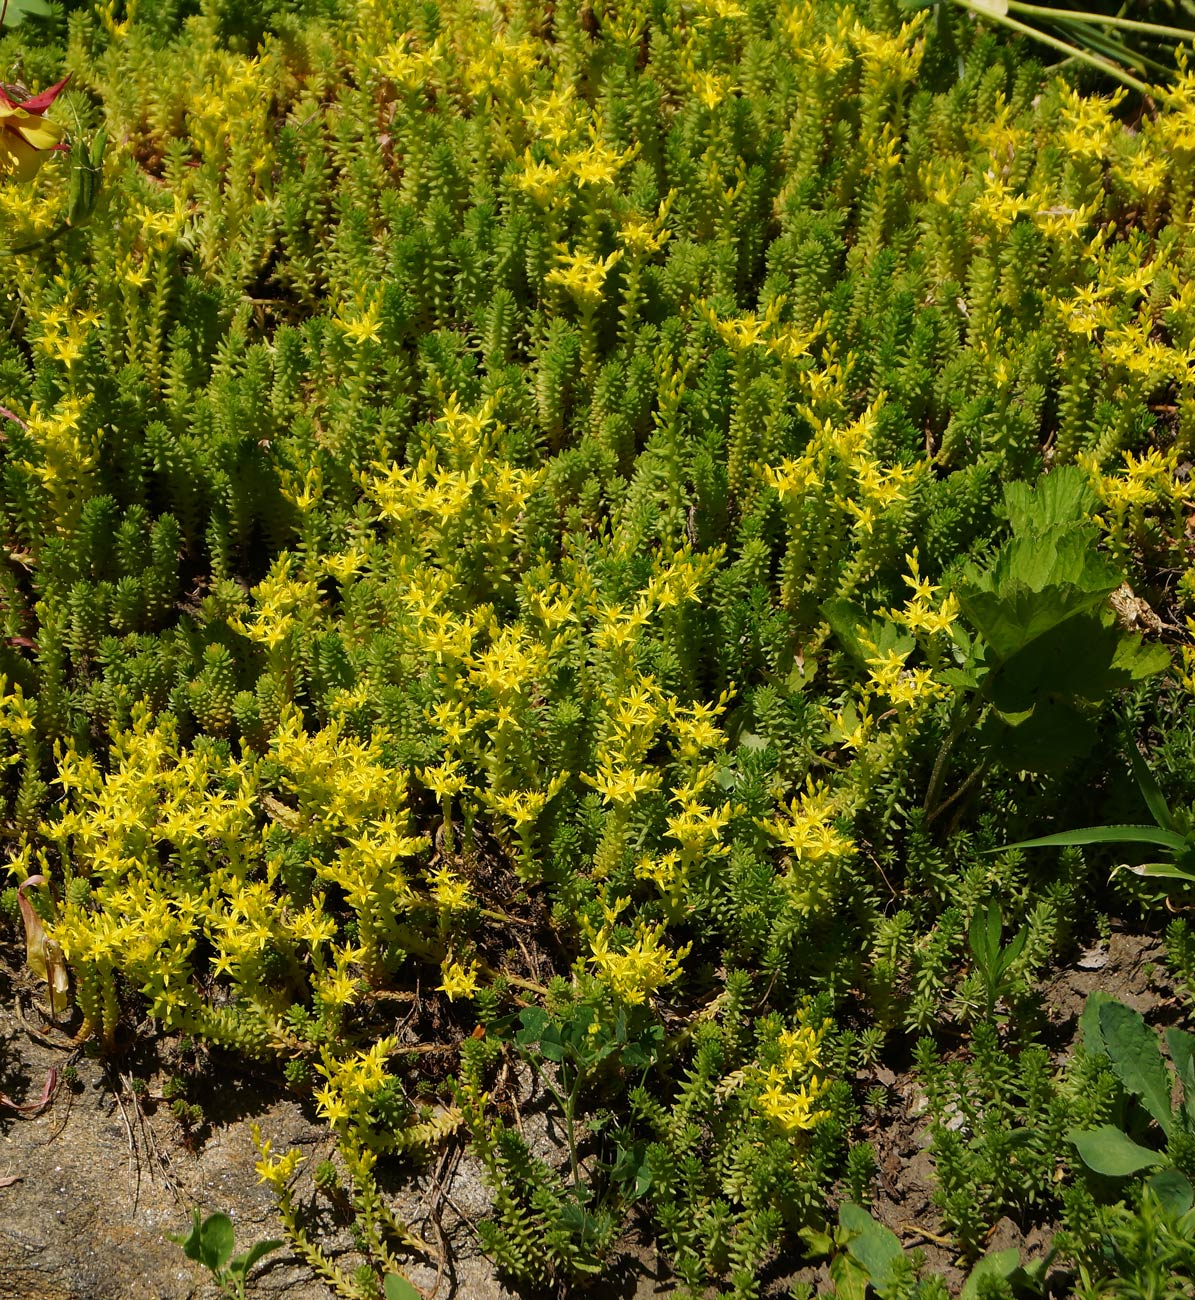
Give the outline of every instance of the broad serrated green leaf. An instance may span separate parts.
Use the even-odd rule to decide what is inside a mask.
[[[999,763],[1009,771],[1058,772],[1090,750],[1096,739],[1096,728],[1091,719],[1065,700],[1050,698],[1038,702],[1025,721],[1010,726],[993,713],[988,716],[979,730],[980,739]]]
[[[1006,595],[1017,594],[1022,600],[1031,596],[1040,598],[1036,603],[1041,611],[1056,614],[1055,622],[1082,612],[1100,602],[1120,586],[1123,575],[1117,566],[1093,548],[1091,531],[1073,526],[1030,537],[1015,537],[1000,550],[993,571],[994,589]]]
[[[1157,657],[1099,613],[1092,612],[1062,621],[1006,660],[989,676],[984,692],[1003,713],[1023,711],[1051,696],[1094,703],[1164,668],[1170,662],[1164,651]]]
[[[1011,727],[1018,727],[1029,721],[1033,717],[1035,710],[1034,705],[1028,708],[1020,710],[1009,710],[993,707],[993,714],[1003,723]]]
[[[1115,673],[1127,676],[1131,682],[1139,682],[1168,669],[1172,662],[1170,653],[1164,645],[1147,644],[1133,634],[1123,635],[1112,668]]]
[[[1166,1134],[1170,1134],[1173,1124],[1171,1104],[1171,1079],[1160,1050],[1157,1036],[1139,1013],[1117,1001],[1109,1001],[1101,1006],[1099,1014],[1101,1031],[1111,1065],[1127,1091],[1138,1097]]]
[[[1064,465],[1032,483],[1018,481],[1006,484],[1004,490],[1005,512],[1015,535],[1038,535],[1049,530],[1089,521],[1099,506],[1099,501],[1085,472],[1075,465]],[[1006,14],[1008,6],[1001,0],[994,0]]]
[[[1067,1134],[1068,1140],[1073,1143],[1084,1163],[1096,1173],[1114,1177],[1124,1177],[1161,1164],[1164,1158],[1157,1152],[1141,1146],[1129,1138],[1119,1129],[1111,1125],[1104,1125],[1092,1130],[1074,1130]]]
[[[1091,1055],[1107,1056],[1107,1049],[1103,1037],[1099,1019],[1101,1007],[1106,1003],[1113,1000],[1111,995],[1102,990],[1094,990],[1088,997],[1079,1021],[1080,1041],[1084,1049]]]
[[[1060,624],[1098,608],[1118,583],[1109,587],[1102,583],[1095,591],[1083,591],[1072,585],[1051,588],[1046,592],[1023,583],[1006,581],[990,589],[976,584],[961,583],[956,592],[962,613],[982,636],[1000,660],[1008,660]]]

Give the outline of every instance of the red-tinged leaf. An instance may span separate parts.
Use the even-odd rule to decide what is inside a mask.
[[[60,945],[48,937],[40,919],[24,893],[25,888],[45,884],[44,877],[39,874],[28,877],[18,888],[18,901],[25,930],[27,950],[27,965],[31,971],[48,984],[51,1016],[57,1017],[60,1007],[64,1010],[69,983]]]
[[[50,1103],[57,1085],[58,1075],[56,1068],[51,1068],[48,1074],[41,1098],[37,1102],[17,1103],[5,1094],[0,1094],[0,1104],[19,1113],[29,1117],[33,1117],[40,1113]]]
[[[46,937],[45,931],[41,921],[25,894],[26,888],[43,884],[45,878],[39,874],[28,877],[18,888],[18,901],[26,936],[27,952],[27,965],[32,972],[44,980],[48,980],[44,948]]]
[[[20,417],[6,407],[0,405],[0,416],[18,425],[23,429],[28,430],[28,424]]]
[[[70,80],[72,74],[68,74],[62,80],[27,100],[14,106],[39,115],[51,106]]]

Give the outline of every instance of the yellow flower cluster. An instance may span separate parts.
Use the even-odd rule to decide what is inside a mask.
[[[818,1106],[828,1082],[818,1076],[819,1048],[829,1026],[828,1022],[817,1029],[807,1026],[782,1030],[777,1037],[778,1060],[762,1069],[757,1067],[754,1073],[758,1090],[755,1103],[761,1114],[786,1136],[793,1137],[814,1127],[829,1116],[829,1111]]]
[[[386,1061],[397,1049],[397,1039],[384,1036],[375,1041],[368,1049],[350,1052],[338,1057],[326,1048],[316,1070],[328,1081],[313,1093],[319,1112],[328,1124],[338,1129],[350,1123],[368,1124],[370,1103],[380,1091],[391,1083],[392,1077],[385,1068]]]
[[[262,1137],[260,1125],[254,1121],[251,1125],[251,1136],[260,1156],[255,1168],[260,1183],[266,1184],[278,1195],[283,1193],[304,1157],[296,1147],[281,1155],[274,1156],[272,1142]]]
[[[789,866],[786,878],[795,907],[809,913],[828,901],[835,867],[855,852],[854,842],[839,828],[844,816],[844,794],[832,792],[824,782],[816,781],[812,776],[807,779],[805,790],[782,807],[784,816],[778,815],[763,823],[765,830],[777,840],[789,856]]]
[[[585,925],[591,951],[588,962],[618,1000],[630,1006],[644,1004],[663,988],[677,980],[682,972],[681,963],[691,950],[691,944],[669,950],[663,942],[667,926],[641,922],[636,926],[633,941],[612,947],[613,927],[618,913],[630,902],[621,898],[607,912],[608,921],[597,933]]]
[[[454,959],[445,959],[442,969],[442,980],[438,988],[445,993],[449,1000],[470,997],[477,991],[479,967],[475,960],[466,967]]]

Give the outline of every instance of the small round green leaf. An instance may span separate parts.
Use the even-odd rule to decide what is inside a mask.
[[[387,1274],[384,1280],[384,1292],[385,1300],[423,1300],[421,1293],[408,1279],[395,1274]]]

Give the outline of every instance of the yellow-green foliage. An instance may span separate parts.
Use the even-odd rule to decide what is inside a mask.
[[[0,337],[0,495],[6,546],[0,724],[14,882],[40,869],[86,1027],[111,1046],[125,988],[168,1028],[313,1070],[315,1105],[340,1138],[374,1255],[390,1265],[370,1163],[467,1125],[495,1177],[519,1181],[509,1135],[493,1135],[482,1059],[466,1061],[454,1106],[421,1115],[399,1036],[375,1033],[385,997],[436,990],[458,1043],[476,1021],[548,997],[543,973],[511,940],[529,920],[603,1042],[621,1025],[668,1027],[668,1049],[645,1062],[638,1115],[657,1147],[656,1219],[691,1285],[724,1274],[743,1295],[783,1229],[817,1217],[851,1111],[828,1066],[850,1060],[805,1004],[817,993],[831,1010],[888,940],[883,915],[962,694],[951,674],[965,631],[951,585],[1000,533],[1001,485],[1078,463],[1098,493],[1107,548],[1140,587],[1185,566],[1186,475],[1195,446],[1192,249],[1195,75],[1187,72],[1149,113],[1047,74],[960,13],[939,24],[886,1],[632,0],[591,5],[350,0],[257,7],[228,0],[70,7],[0,40],[30,80],[74,78],[52,111],[72,140],[30,183],[0,185],[6,329]],[[850,599],[895,631],[853,664],[839,652],[822,607]],[[70,174],[101,127],[108,138],[99,202],[87,222],[71,219]],[[506,1190],[504,1264],[527,1270],[527,1204]],[[730,1015],[715,993],[728,972],[750,972],[755,1008]],[[282,1193],[295,1164],[264,1145],[262,1175]],[[554,1243],[550,1267],[587,1269],[593,1261]],[[1187,572],[1174,599],[1188,617],[1195,581]],[[680,1095],[674,1061],[700,1055]],[[678,1223],[709,1222],[704,1246]]]

